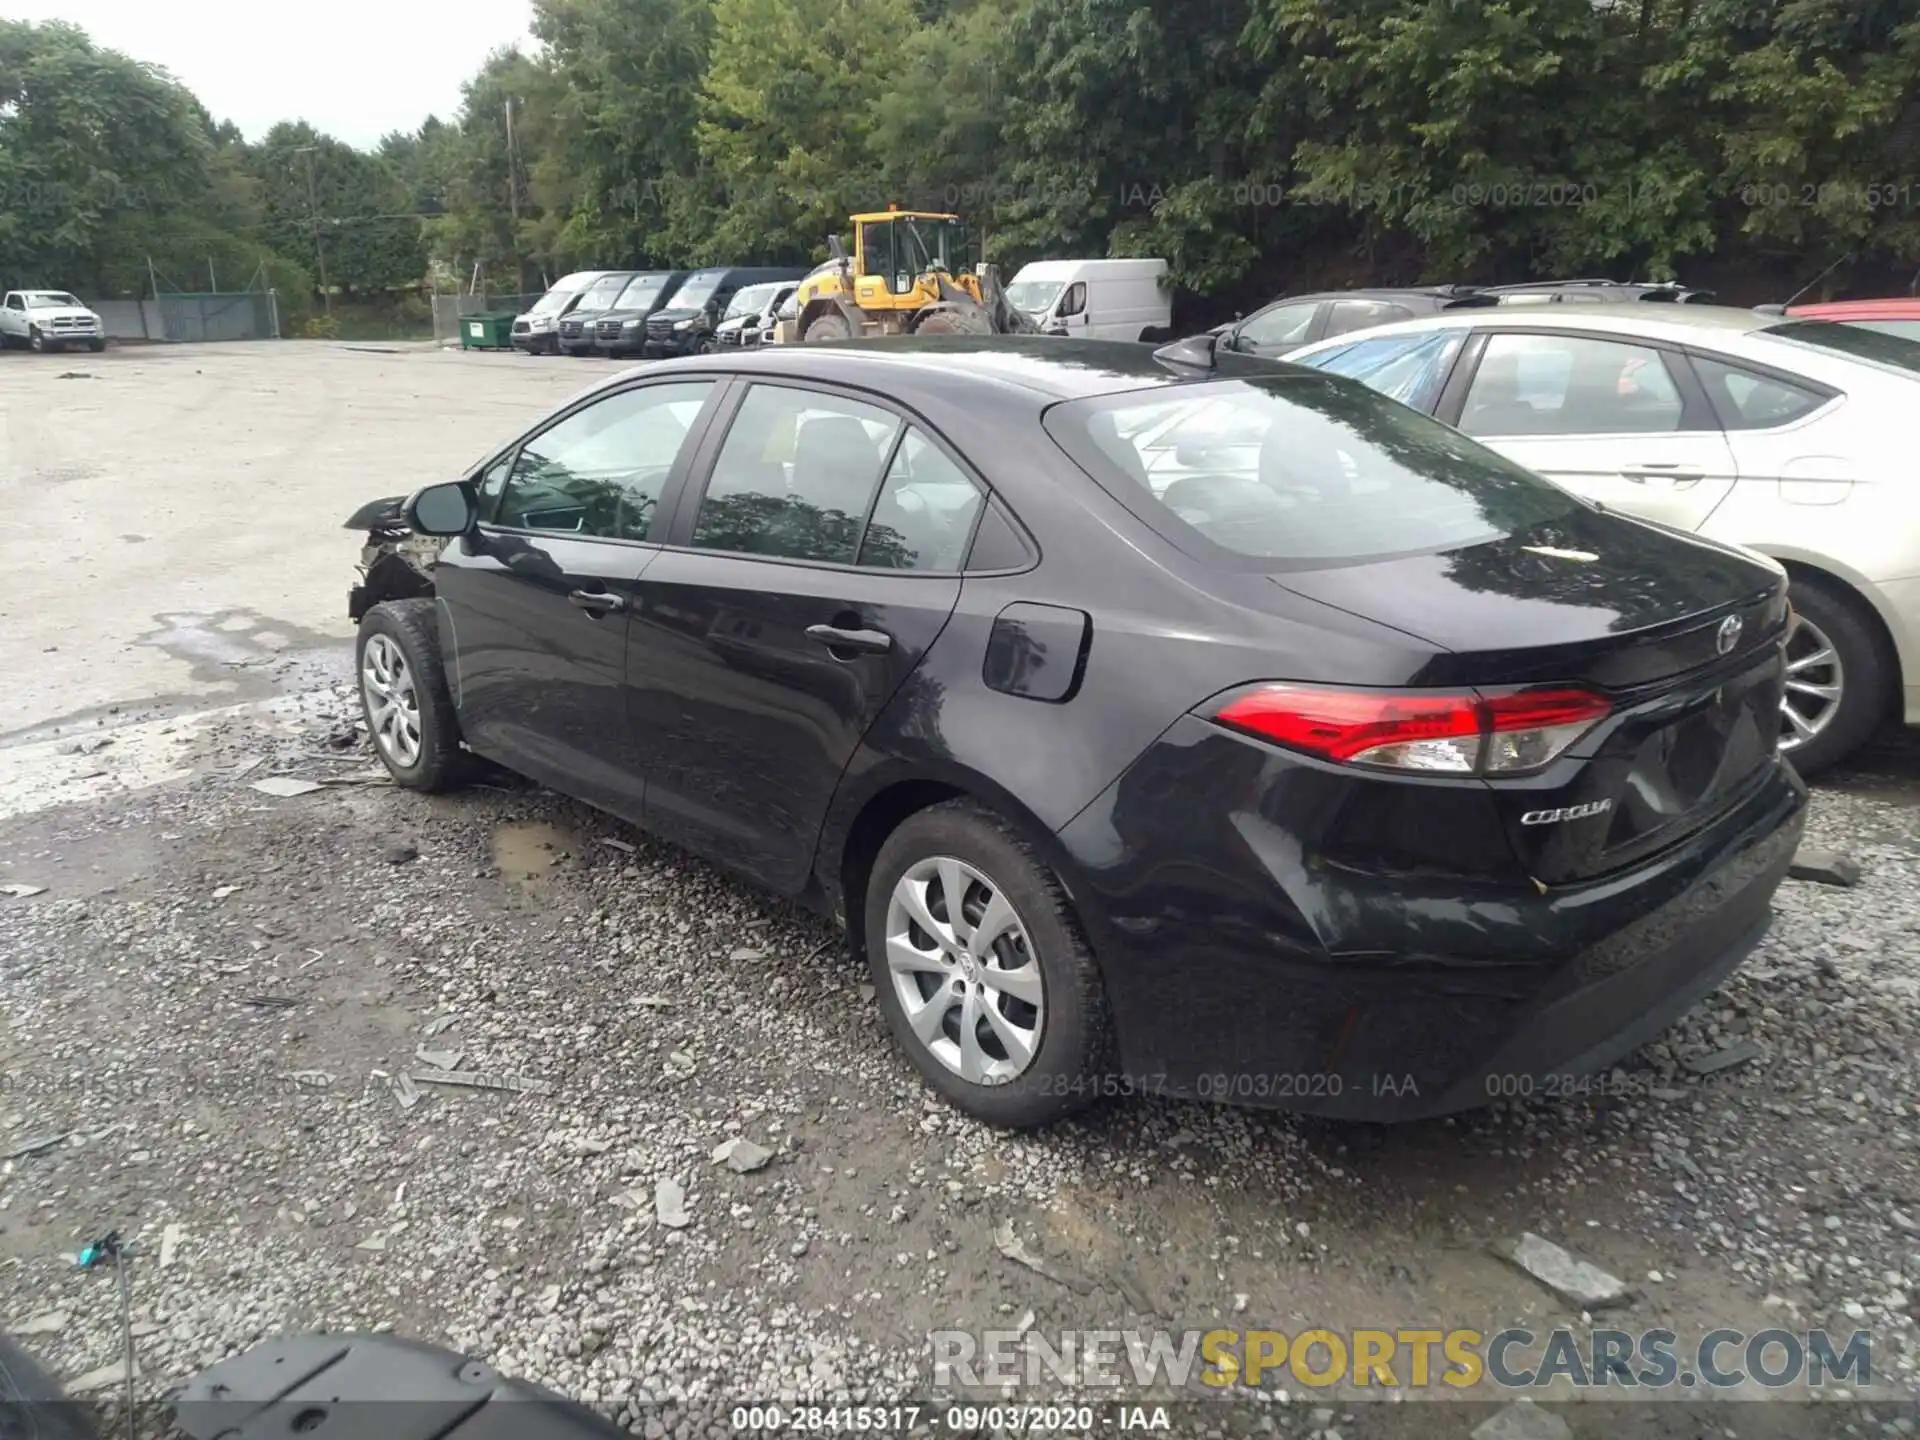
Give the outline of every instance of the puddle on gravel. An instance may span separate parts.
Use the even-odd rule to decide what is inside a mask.
[[[577,851],[577,839],[552,824],[541,822],[515,822],[495,827],[492,838],[493,860],[502,877],[521,885],[538,885],[548,878],[554,865]]]

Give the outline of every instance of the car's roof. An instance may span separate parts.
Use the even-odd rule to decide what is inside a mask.
[[[1920,298],[1880,298],[1825,302],[1788,307],[1787,314],[1798,317],[1840,319],[1920,319]]]
[[[1290,294],[1278,298],[1268,304],[1281,304],[1346,299],[1401,298],[1409,297],[1439,299],[1470,293],[1470,287],[1459,287],[1428,285],[1369,287]]]
[[[1629,300],[1671,292],[1678,298],[1695,292],[1688,287],[1649,281],[1618,282],[1606,280],[1572,279],[1516,282],[1503,284],[1436,284],[1370,287],[1291,294],[1278,298],[1262,308],[1291,303],[1322,302],[1346,299],[1423,299],[1446,305],[1490,306],[1510,297],[1533,295],[1543,296],[1582,295],[1590,298]]]
[[[1153,348],[1140,343],[1033,336],[900,336],[817,345],[766,345],[738,355],[713,355],[674,364],[676,369],[717,369],[732,373],[779,375],[879,386],[907,371],[917,379],[957,377],[1024,391],[1048,402],[1167,385],[1206,376],[1206,372],[1187,370],[1158,361]]]
[[[1707,334],[1746,334],[1783,323],[1783,317],[1735,307],[1694,304],[1658,305],[1623,300],[1574,305],[1478,307],[1443,311],[1438,314],[1350,332],[1302,348],[1316,351],[1386,335],[1447,328],[1532,329],[1543,327],[1640,336],[1683,343]]]

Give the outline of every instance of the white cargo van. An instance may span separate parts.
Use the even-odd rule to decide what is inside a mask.
[[[1116,259],[1038,261],[1024,266],[1007,286],[1008,299],[1049,333],[1085,338],[1136,340],[1155,338],[1171,325],[1171,293],[1165,259],[1130,258]]]

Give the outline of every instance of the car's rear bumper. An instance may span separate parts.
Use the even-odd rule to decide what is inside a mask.
[[[1118,1032],[1121,1062],[1106,1091],[1197,1096],[1359,1120],[1405,1120],[1452,1113],[1504,1096],[1588,1093],[1579,1079],[1604,1069],[1656,1035],[1729,974],[1766,931],[1772,897],[1799,843],[1806,790],[1787,764],[1774,760],[1731,809],[1685,840],[1626,871],[1582,884],[1548,887],[1481,876],[1432,877],[1331,861],[1274,819],[1196,791],[1193,768],[1182,767],[1181,809],[1213,816],[1219,844],[1191,843],[1170,863],[1165,833],[1130,857],[1124,779],[1060,833],[1081,911],[1094,941]],[[1185,734],[1175,748],[1202,752],[1209,742]]]

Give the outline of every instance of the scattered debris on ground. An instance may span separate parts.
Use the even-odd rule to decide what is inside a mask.
[[[278,798],[291,798],[313,793],[326,788],[318,781],[294,777],[272,776],[251,783],[250,789]]]
[[[1789,867],[1789,878],[1847,888],[1857,885],[1862,875],[1861,865],[1850,857],[1831,850],[1804,847],[1796,853]]]
[[[821,923],[634,831],[605,846],[606,818],[516,781],[432,798],[381,785],[317,786],[296,805],[268,802],[248,781],[356,767],[308,759],[354,712],[345,688],[293,730],[233,718],[184,748],[196,779],[0,821],[0,871],[39,887],[33,903],[0,903],[0,1154],[58,1134],[54,1147],[0,1162],[0,1318],[70,1312],[71,1322],[30,1342],[57,1374],[101,1368],[125,1343],[113,1284],[76,1282],[66,1252],[108,1223],[160,1250],[131,1268],[141,1385],[157,1390],[269,1332],[310,1322],[421,1335],[614,1411],[642,1433],[667,1404],[722,1406],[744,1396],[923,1395],[930,1328],[1006,1326],[1051,1345],[1063,1329],[1198,1325],[1359,1328],[1388,1323],[1664,1327],[1695,1338],[1716,1328],[1872,1330],[1876,1376],[1913,1389],[1920,1250],[1920,792],[1817,790],[1808,843],[1858,857],[1857,886],[1784,885],[1771,932],[1723,988],[1585,1092],[1507,1101],[1445,1121],[1375,1130],[1195,1104],[1116,1100],[1041,1135],[992,1132],[942,1105],[899,1058],[875,1012],[870,974]],[[1264,1405],[1276,1436],[1402,1440],[1444,1413],[1457,1440],[1491,1416],[1328,1396],[1329,1422],[1301,1403]],[[1556,1291],[1487,1247],[1551,1235],[1568,1261],[1638,1293],[1629,1308],[1584,1309],[1603,1289]],[[1648,1406],[1660,1440],[1698,1440],[1697,1406]],[[1600,1436],[1573,1407],[1518,1412],[1541,1430],[1557,1417],[1584,1440]]]
[[[1574,1256],[1562,1247],[1531,1232],[1523,1232],[1519,1238],[1495,1245],[1496,1253],[1552,1291],[1569,1305],[1583,1311],[1592,1312],[1628,1304],[1635,1293],[1620,1279]]]

